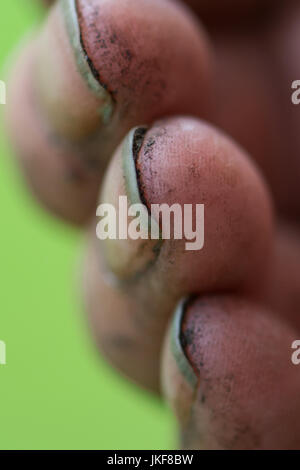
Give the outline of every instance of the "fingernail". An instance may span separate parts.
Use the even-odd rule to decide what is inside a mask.
[[[131,204],[141,204],[146,202],[142,201],[141,194],[141,190],[140,185],[138,179],[138,175],[137,164],[139,153],[143,145],[144,140],[147,132],[147,127],[143,126],[135,128],[131,130],[126,138],[125,138],[122,150],[122,164],[123,168],[126,191],[129,198]]]
[[[112,95],[108,90],[107,84],[101,83],[100,73],[96,69],[91,58],[87,54],[85,47],[83,34],[80,28],[79,13],[76,0],[61,0],[62,7],[66,24],[68,34],[72,48],[75,57],[78,70],[92,92],[102,103],[99,112],[104,124],[108,124],[112,116],[114,108],[114,99]]]
[[[60,0],[50,12],[46,23],[36,40],[35,47],[35,58],[32,83],[35,101],[45,120],[57,136],[71,141],[78,142],[96,135],[111,122],[115,107],[115,101],[107,86],[102,83],[98,74],[84,48],[84,43],[81,32],[78,13],[75,0]]]
[[[127,282],[132,282],[146,273],[155,262],[159,254],[162,243],[161,235],[158,223],[151,215],[141,187],[140,176],[138,165],[139,154],[142,149],[147,130],[144,126],[131,129],[113,158],[105,180],[101,199],[101,203],[113,205],[116,210],[118,225],[116,239],[108,237],[100,241],[104,243],[103,252],[110,271],[116,275],[118,279]],[[129,231],[130,224],[134,216],[128,212],[132,209],[138,211],[139,229],[140,237],[135,239],[131,235]],[[121,208],[120,198],[124,199],[125,195],[127,207]],[[98,238],[100,238],[100,225],[98,225],[97,232]],[[102,215],[100,209],[96,215]],[[155,233],[156,239],[151,235]]]
[[[187,340],[185,335],[183,335],[182,326],[186,310],[192,298],[184,298],[179,303],[175,312],[171,328],[171,335],[170,339],[171,343],[170,345],[171,351],[177,365],[178,369],[184,378],[191,387],[194,388],[196,387],[198,380],[197,376],[185,353],[185,344]]]
[[[186,339],[183,335],[183,323],[186,312],[190,302],[190,298],[183,298],[178,304],[173,316],[169,329],[164,348],[162,359],[162,366],[161,375],[162,387],[164,395],[171,406],[177,418],[183,427],[189,421],[199,380],[185,352],[185,345]]]

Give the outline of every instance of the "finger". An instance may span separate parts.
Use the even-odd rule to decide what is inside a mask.
[[[283,322],[269,314],[262,308],[245,300],[227,296],[213,296],[191,299],[180,304],[174,317],[165,346],[162,376],[166,395],[177,415],[180,425],[182,445],[185,449],[241,449],[245,450],[264,449],[295,449],[299,447],[300,431],[300,404],[299,400],[300,378],[298,369],[291,361],[292,351],[291,346],[298,334]]]
[[[299,68],[296,56],[300,39],[299,31],[300,9],[293,7],[283,14],[276,16],[265,25],[261,25],[253,30],[239,31],[214,35],[214,45],[216,52],[215,101],[213,122],[228,133],[247,150],[260,166],[270,186],[276,207],[280,215],[293,221],[298,221],[300,212],[299,200],[299,159],[298,106],[293,105],[291,98],[293,93],[292,84],[299,76]]]
[[[210,56],[208,43],[201,27],[188,11],[168,0],[126,0],[119,2],[100,0],[83,1],[61,0],[54,6],[42,31],[27,49],[14,72],[11,85],[8,121],[13,141],[31,183],[41,200],[57,214],[78,223],[84,222],[95,210],[97,192],[105,166],[114,149],[131,127],[140,123],[150,123],[158,117],[175,113],[190,113],[196,115],[205,115],[208,102],[210,79]],[[189,73],[188,86],[185,86],[187,69]]]
[[[190,118],[174,118],[153,124],[148,130],[136,128],[129,134],[114,156],[105,179],[101,201],[116,208],[116,217],[124,217],[119,208],[119,196],[127,196],[128,205],[138,202],[147,208],[146,217],[141,223],[141,229],[148,239],[132,240],[127,231],[123,240],[117,233],[114,239],[97,240],[92,232],[84,279],[86,303],[93,331],[100,348],[116,366],[136,381],[153,389],[157,389],[159,385],[159,361],[161,344],[168,319],[178,299],[191,292],[202,292],[231,289],[251,289],[256,282],[258,272],[263,272],[271,242],[271,212],[268,194],[258,173],[242,150],[220,132],[203,122]],[[174,236],[174,220],[171,226],[170,239],[149,239],[148,227],[162,224],[157,208],[151,209],[156,204],[166,204],[169,208],[177,204],[183,215],[186,205],[191,204],[193,212],[190,218],[184,219],[184,226],[197,223],[196,234],[201,234],[201,219],[196,217],[196,204],[204,204],[205,216],[204,232],[205,239],[203,248],[194,247],[193,251],[187,249],[188,238],[186,232],[176,240]],[[125,213],[125,222],[129,225],[132,219]]]
[[[282,175],[281,180],[284,187],[285,193],[284,205],[285,213],[290,219],[297,223],[299,222],[300,212],[300,195],[299,188],[300,166],[299,156],[300,148],[299,128],[300,124],[299,99],[299,87],[292,88],[294,82],[298,80],[300,75],[300,69],[298,57],[298,53],[300,45],[300,12],[299,3],[297,2],[292,4],[292,8],[288,9],[285,15],[281,15],[274,24],[269,39],[271,52],[273,55],[273,60],[277,67],[277,75],[280,83],[278,101],[280,105],[280,114],[282,117],[282,127],[285,133],[285,147],[282,153],[281,165]]]
[[[281,111],[280,98],[280,83],[271,54],[267,47],[262,45],[267,43],[265,31],[257,31],[249,33],[237,33],[226,36],[222,34],[215,38],[217,65],[215,80],[216,95],[213,122],[218,126],[223,129],[247,150],[259,165],[270,186],[276,207],[281,212],[285,213],[287,205],[291,197],[290,192],[286,190],[287,182],[292,183],[293,178],[289,167],[286,163],[287,138],[284,119]]]

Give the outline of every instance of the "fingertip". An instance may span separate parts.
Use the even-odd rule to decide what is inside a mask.
[[[173,362],[173,367],[168,367],[170,360],[164,368],[167,397],[171,402],[180,421],[184,448],[193,449],[289,449],[296,445],[300,431],[297,417],[300,411],[297,396],[300,384],[297,371],[291,360],[291,345],[296,335],[294,330],[260,306],[244,298],[227,295],[192,298],[181,314],[181,332],[179,336],[181,348],[181,355],[193,370],[197,378],[192,393],[188,387],[188,381],[178,360],[172,351],[172,339],[168,346]],[[180,409],[188,401],[189,409],[183,408],[184,413]],[[174,371],[174,361],[177,365],[177,375]]]

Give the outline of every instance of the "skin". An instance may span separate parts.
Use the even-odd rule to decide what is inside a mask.
[[[219,32],[214,33],[213,44],[216,51],[216,62],[217,66],[215,88],[216,89],[213,122],[234,137],[251,155],[261,168],[270,186],[277,211],[280,217],[287,218],[294,222],[299,221],[300,210],[298,192],[299,169],[298,154],[299,153],[297,120],[299,115],[297,106],[291,105],[292,83],[299,75],[297,55],[299,36],[299,8],[289,8],[286,4],[286,10],[279,12],[255,27],[241,31]],[[285,164],[288,155],[289,165]]]
[[[182,448],[228,449],[299,448],[299,375],[296,367],[291,365],[291,344],[299,335],[299,280],[300,252],[299,215],[298,108],[291,105],[291,82],[298,77],[299,8],[292,2],[246,0],[186,1],[209,30],[209,39],[195,16],[176,0],[78,0],[76,10],[72,1],[54,1],[45,24],[25,48],[13,72],[9,83],[7,113],[8,128],[21,165],[36,196],[51,212],[70,222],[87,226],[87,252],[82,275],[85,301],[92,333],[100,349],[114,366],[136,383],[156,392],[163,386],[165,398],[172,406],[180,424]],[[96,240],[94,213],[98,202],[117,202],[119,195],[127,195],[130,202],[144,204],[146,213],[141,229],[147,231],[150,224],[160,226],[156,214],[151,220],[148,211],[152,203],[205,203],[205,246],[200,252],[185,251],[184,241]],[[272,227],[272,201],[275,208],[276,226]],[[187,303],[178,303],[181,299],[192,299]]]
[[[214,41],[217,57],[216,90],[213,121],[218,126],[223,129],[244,147],[261,168],[270,186],[277,211],[289,211],[290,199],[286,191],[286,181],[292,181],[291,169],[285,164],[286,146],[286,134],[282,124],[281,104],[281,98],[268,47],[264,45],[266,41],[265,32],[259,30],[254,33],[248,32],[232,34],[228,36],[220,35],[216,36]],[[230,108],[232,113],[227,113]],[[218,77],[223,77],[220,81]]]
[[[185,251],[186,240],[163,240],[157,247],[157,241],[107,240],[101,242],[95,239],[95,230],[91,232],[91,244],[85,271],[85,295],[93,331],[101,348],[115,365],[141,385],[159,390],[159,355],[166,325],[175,306],[180,297],[190,292],[202,292],[233,289],[252,290],[256,284],[257,273],[263,271],[268,255],[272,234],[272,212],[268,193],[259,174],[241,149],[219,131],[198,120],[189,118],[173,118],[154,124],[145,134],[133,168],[133,179],[138,175],[137,183],[139,194],[150,208],[152,204],[205,204],[205,245],[201,251]],[[117,207],[119,195],[127,195],[130,201],[135,199],[128,184],[128,175],[124,168],[124,160],[132,159],[132,138],[130,147],[126,139],[113,158],[104,185],[101,202],[113,204]],[[122,337],[122,341],[116,341],[115,337]],[[154,213],[155,222],[160,222]],[[242,256],[247,250],[247,257]],[[145,382],[145,368],[147,373]]]
[[[284,166],[282,163],[282,169],[286,176],[285,181],[288,182],[289,189],[287,193],[285,185],[285,214],[291,219],[298,223],[300,214],[299,189],[300,166],[299,159],[300,144],[299,131],[300,122],[299,115],[299,106],[292,104],[291,97],[293,91],[291,87],[293,81],[299,79],[300,69],[298,58],[298,53],[300,45],[299,31],[300,23],[300,11],[298,1],[293,8],[286,11],[285,15],[278,15],[277,19],[272,26],[269,33],[269,42],[273,45],[272,50],[274,61],[277,65],[278,73],[278,78],[280,81],[280,114],[284,116],[285,134],[285,150],[282,156],[282,162],[286,160],[288,154],[289,164]],[[283,196],[283,187],[281,190]]]

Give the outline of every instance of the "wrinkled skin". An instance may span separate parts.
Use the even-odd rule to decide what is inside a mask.
[[[299,108],[291,103],[291,82],[299,77],[300,8],[294,1],[244,0],[186,0],[196,15],[177,0],[78,0],[76,4],[69,0],[54,2],[44,25],[24,50],[12,72],[9,89],[8,129],[21,165],[36,196],[53,214],[87,229],[87,249],[83,272],[84,297],[92,334],[100,349],[114,366],[136,383],[155,392],[162,392],[173,408],[179,423],[182,447],[189,449],[300,449],[300,390],[299,371],[291,361],[291,344],[300,334],[300,218]],[[95,233],[97,202],[117,204],[118,198],[125,195],[130,201],[144,204],[147,216],[141,229],[147,232],[150,204],[205,204],[205,242],[202,250],[185,251],[185,240],[98,240]],[[159,217],[154,213],[150,222],[159,226]]]

